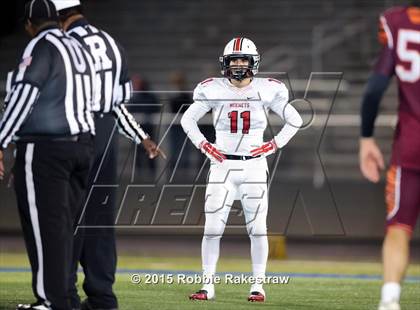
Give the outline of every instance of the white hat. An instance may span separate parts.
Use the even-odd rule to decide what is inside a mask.
[[[55,6],[57,11],[58,11],[69,8],[81,5],[80,0],[51,0],[54,4]]]

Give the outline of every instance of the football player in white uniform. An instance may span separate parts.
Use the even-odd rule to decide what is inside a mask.
[[[268,246],[266,222],[268,203],[267,183],[268,171],[266,156],[275,153],[277,149],[283,148],[303,124],[301,117],[292,105],[288,103],[288,90],[282,82],[269,78],[255,78],[261,60],[254,42],[246,38],[235,38],[228,42],[220,59],[224,78],[210,78],[198,84],[194,92],[194,102],[184,114],[181,121],[181,125],[193,144],[212,160],[206,189],[205,212],[205,226],[202,244],[202,262],[204,286],[197,292],[189,296],[192,300],[207,300],[215,298],[214,279],[219,253],[220,240],[234,199],[241,200],[251,244],[252,269],[255,282],[250,289],[249,301],[265,301],[265,293],[263,289],[268,253]],[[268,110],[272,110],[285,120],[286,124],[270,142],[263,142],[263,135],[267,125]],[[216,143],[210,143],[200,131],[196,122],[211,110],[213,115],[213,122],[216,132]]]

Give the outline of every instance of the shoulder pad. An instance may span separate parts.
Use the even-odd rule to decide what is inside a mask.
[[[275,82],[279,84],[285,84],[279,80],[272,78],[268,78],[266,79],[270,82]]]
[[[209,78],[199,83],[199,85],[203,85],[208,83],[214,80],[212,79],[214,78]]]
[[[407,7],[401,6],[394,6],[396,7],[392,7],[384,11],[381,15],[387,17],[404,12],[406,8]]]

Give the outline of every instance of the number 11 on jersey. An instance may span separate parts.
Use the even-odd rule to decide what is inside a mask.
[[[250,111],[244,111],[239,114],[243,121],[242,130],[243,135],[244,134],[248,134],[249,133],[250,125]],[[228,113],[228,117],[230,118],[231,122],[231,133],[237,133],[238,125],[238,111],[232,111]]]

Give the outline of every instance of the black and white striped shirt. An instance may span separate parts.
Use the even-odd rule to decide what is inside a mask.
[[[94,60],[97,73],[100,83],[98,86],[99,101],[94,104],[94,111],[98,113],[113,113],[117,121],[120,132],[137,143],[149,137],[148,136],[134,118],[127,110],[123,103],[129,102],[132,92],[132,87],[128,72],[128,68],[124,50],[119,43],[112,38],[109,34],[89,24],[86,19],[82,18],[72,23],[67,30],[68,34],[77,40],[89,50]]]
[[[94,133],[94,124],[92,116],[92,106],[95,95],[96,78],[94,64],[90,54],[75,40],[61,31],[56,27],[52,26],[43,30],[32,39],[26,47],[19,65],[8,77],[6,86],[7,92],[3,116],[0,122],[0,148],[6,148],[11,141],[28,136],[62,136],[75,135],[86,132]]]

